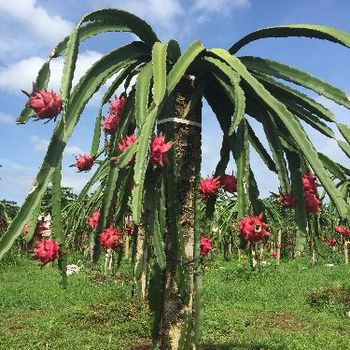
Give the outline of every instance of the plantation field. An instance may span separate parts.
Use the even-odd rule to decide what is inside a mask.
[[[322,265],[310,267],[306,261],[299,260],[284,263],[277,269],[273,266],[267,266],[257,273],[238,266],[237,261],[225,262],[213,262],[205,275],[205,317],[201,349],[267,349],[271,350],[300,349],[350,349],[350,318],[347,314],[350,309],[350,292],[345,289],[339,289],[340,285],[349,281],[350,270],[343,265],[332,267]],[[15,266],[2,266],[0,272],[0,349],[64,349],[68,350],[87,349],[95,350],[102,349],[150,349],[150,339],[149,316],[146,305],[130,299],[130,286],[122,272],[106,280],[102,274],[82,272],[69,278],[68,290],[62,290],[58,285],[58,270],[52,267],[38,268],[35,262],[21,259]],[[322,288],[330,288],[330,290],[319,293]]]

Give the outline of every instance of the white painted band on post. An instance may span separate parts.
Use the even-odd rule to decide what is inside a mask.
[[[194,126],[201,127],[201,125],[200,123],[188,120],[179,118],[165,118],[167,119],[163,119],[157,122],[158,125],[160,125],[167,122],[184,123],[182,124],[190,125]]]

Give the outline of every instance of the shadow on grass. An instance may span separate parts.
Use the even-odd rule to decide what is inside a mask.
[[[231,342],[227,343],[215,344],[212,343],[204,344],[198,349],[203,350],[284,350],[284,346],[278,346],[261,344],[257,343],[238,343]],[[141,343],[132,348],[134,350],[151,350],[151,346],[152,347],[150,342],[144,342],[146,343]]]
[[[212,344],[214,343],[204,344],[200,347],[200,350],[284,350],[284,347],[279,345],[270,345],[255,343],[242,343],[228,342],[230,343]]]

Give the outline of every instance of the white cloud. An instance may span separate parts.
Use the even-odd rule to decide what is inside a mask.
[[[4,168],[8,168],[13,170],[18,171],[28,170],[29,168],[25,166],[14,161],[2,158],[0,158],[0,163]]]
[[[122,6],[128,11],[134,13],[143,18],[149,18],[159,24],[165,28],[171,28],[174,24],[174,22],[177,16],[183,14],[183,9],[179,0],[147,0],[141,2],[137,0],[130,0],[126,2],[122,2],[126,5]]]
[[[0,124],[14,124],[15,122],[15,118],[8,114],[1,112],[0,113]]]
[[[22,60],[6,67],[0,69],[0,89],[4,91],[11,92],[18,92],[22,89],[30,91],[33,82],[37,73],[44,61],[42,58],[36,57],[30,57],[30,58]]]
[[[235,9],[241,9],[250,7],[250,0],[218,0],[214,1],[206,0],[196,0],[190,10],[191,15],[193,18],[192,22],[196,21],[196,22],[200,23],[207,22],[213,19],[213,15],[217,15],[224,16],[230,15]]]
[[[226,14],[230,13],[233,9],[238,8],[245,8],[250,6],[250,4],[249,0],[218,0],[214,1],[210,0],[196,0],[192,8],[192,11],[196,12],[209,13],[215,13]]]
[[[32,144],[34,148],[35,153],[45,153],[48,147],[49,143],[49,141],[45,139],[40,138],[37,136],[32,136],[31,138],[30,136],[30,141]]]
[[[65,154],[75,156],[80,154],[84,154],[83,150],[78,146],[74,145],[72,146],[66,146],[65,150],[64,151]]]
[[[55,43],[60,40],[71,31],[72,24],[61,17],[56,15],[50,15],[43,7],[38,5],[36,0],[17,0],[13,2],[5,0],[0,0],[0,7],[1,17],[8,19],[9,15],[18,22],[17,26],[22,27],[25,33],[29,33],[41,41],[44,41],[50,44]]]
[[[81,172],[74,174],[74,175],[63,172],[62,177],[62,186],[66,187],[70,187],[73,188],[75,193],[79,193],[85,185],[92,175],[92,171],[91,173],[87,172]]]
[[[182,15],[186,13],[179,0],[130,0],[126,1],[118,0],[104,0],[106,1],[97,0],[93,1],[94,5],[103,6],[107,6],[115,8],[119,8],[132,13],[140,17],[148,22],[155,27],[159,26],[160,30],[156,31],[163,40],[166,40],[182,30],[180,20]]]
[[[2,166],[0,169],[1,197],[10,200],[14,200],[18,202],[18,204],[22,204],[23,200],[25,196],[29,191],[32,185],[34,177],[35,168],[26,166],[12,160],[1,158],[0,163]]]
[[[35,79],[40,68],[45,61],[42,57],[29,57],[0,69],[0,90],[12,93],[19,93],[22,89],[30,92],[32,87],[32,83]],[[72,85],[76,84],[81,77],[93,63],[103,56],[101,53],[94,51],[87,51],[81,54],[80,54],[78,58],[76,71]],[[59,58],[51,61],[51,73],[49,85],[49,88],[58,91],[60,86],[62,76],[63,64],[63,58]]]
[[[31,136],[29,140],[33,146],[35,153],[46,153],[49,144],[49,140],[44,139],[37,136]],[[83,150],[78,146],[74,145],[70,146],[66,146],[64,152],[65,155],[74,156],[80,154],[84,154]]]

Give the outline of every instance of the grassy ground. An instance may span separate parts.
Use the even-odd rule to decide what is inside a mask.
[[[277,269],[272,266],[265,267],[261,272],[251,272],[241,267],[237,266],[237,262],[215,262],[205,273],[205,314],[202,350],[216,349],[220,350],[241,349],[288,350],[311,349],[350,349],[350,317],[345,314],[350,308],[350,293],[343,298],[340,304],[334,298],[329,302],[325,295],[321,296],[316,308],[309,305],[306,301],[312,292],[349,281],[350,270],[342,266],[330,267],[324,266],[308,267],[306,262],[296,261],[285,263]],[[41,269],[33,262],[25,260],[14,266],[1,267],[0,276],[0,349],[46,349],[85,350],[114,349],[118,350],[137,349],[147,349],[149,342],[149,318],[146,307],[139,302],[131,301],[129,286],[121,274],[107,282],[98,275],[90,276],[83,272],[69,278],[69,288],[65,291],[58,287],[58,271],[52,267]]]

